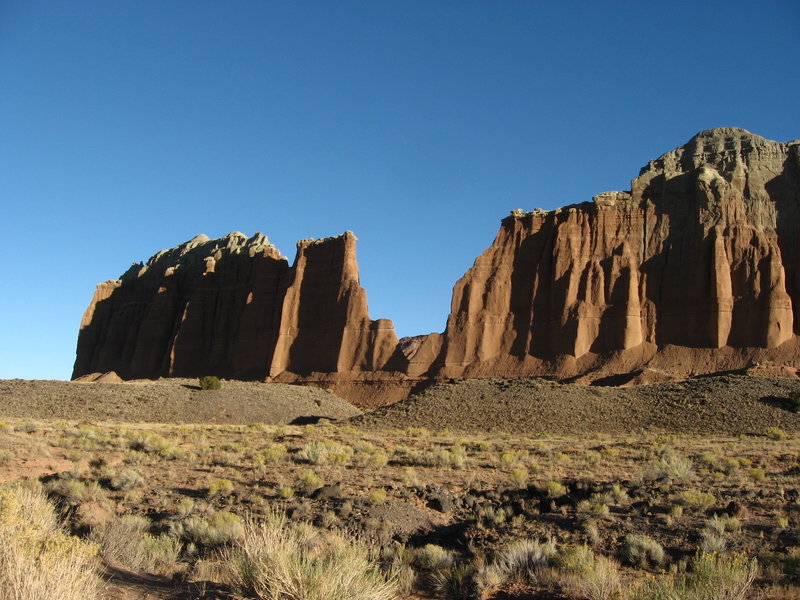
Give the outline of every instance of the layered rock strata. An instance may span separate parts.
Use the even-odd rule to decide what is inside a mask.
[[[775,143],[736,127],[702,131],[683,146],[646,164],[627,192],[606,192],[588,202],[550,211],[514,212],[503,221],[496,239],[455,286],[446,331],[398,342],[391,321],[369,319],[365,293],[358,282],[354,235],[300,243],[293,267],[263,237],[232,234],[216,241],[202,237],[157,255],[116,281],[101,283],[82,323],[74,375],[114,370],[125,378],[215,373],[229,377],[322,382],[365,405],[371,403],[363,386],[373,386],[371,395],[395,399],[418,381],[450,377],[545,376],[595,379],[648,367],[682,375],[742,368],[754,361],[772,361],[795,369],[799,366],[797,309],[800,305],[799,231],[800,227],[800,141]]]
[[[369,320],[365,291],[360,287],[355,252],[356,237],[349,232],[337,237],[299,242],[293,267],[261,233],[249,238],[237,231],[215,241],[201,235],[173,249],[158,253],[143,264],[135,264],[118,280],[100,283],[82,321],[73,378],[96,372],[114,371],[125,379],[211,374],[238,379],[262,379],[289,371],[298,376],[319,372],[370,372],[388,368],[399,344],[391,320]]]
[[[497,238],[456,285],[445,335],[427,344],[440,347],[432,372],[450,375],[532,374],[546,371],[561,377],[574,376],[615,360],[622,369],[645,365],[668,347],[685,348],[683,361],[709,363],[700,369],[736,368],[757,356],[796,361],[794,313],[800,299],[800,271],[797,264],[800,193],[800,142],[775,143],[740,129],[726,128],[701,132],[686,145],[649,163],[633,181],[631,191],[602,193],[591,202],[552,211],[515,212],[504,220]],[[725,348],[753,352],[708,352]],[[788,344],[785,352],[765,352]]]

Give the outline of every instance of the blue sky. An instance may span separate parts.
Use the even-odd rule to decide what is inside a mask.
[[[736,125],[780,142],[800,138],[800,2],[655,2],[379,1],[269,2],[3,0],[0,4],[0,232],[4,245],[0,307],[0,378],[69,378],[80,319],[98,281],[117,278],[130,264],[203,233],[216,238],[230,231],[263,232],[292,260],[296,240],[354,231],[359,237],[359,261],[372,317],[393,318],[400,336],[443,330],[453,285],[494,237],[501,219],[512,209],[550,208],[586,200],[605,190],[624,189],[647,161],[685,142],[700,129]]]

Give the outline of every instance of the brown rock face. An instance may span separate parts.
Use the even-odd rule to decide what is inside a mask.
[[[162,376],[198,376],[211,373],[230,378],[261,379],[288,371],[299,374],[371,371],[387,367],[399,343],[390,320],[369,320],[365,293],[358,282],[354,235],[350,231],[341,236],[317,241],[301,240],[293,268],[261,233],[250,239],[236,232],[214,241],[202,235],[176,248],[156,254],[144,265],[135,265],[119,280],[100,283],[82,321],[73,379],[90,373],[114,370],[123,378],[150,378]]]
[[[796,361],[794,309],[800,301],[800,285],[797,252],[800,200],[800,142],[776,143],[733,127],[701,132],[686,145],[649,163],[632,183],[632,191],[602,193],[591,202],[552,211],[515,212],[504,220],[497,238],[456,285],[442,351],[438,354],[436,372],[449,376],[522,375],[550,373],[567,378],[607,365],[614,371],[637,368],[659,358],[663,349],[673,345],[686,349],[681,360],[707,370],[742,366],[756,356],[785,357],[755,349],[772,350],[788,343],[786,357]],[[750,352],[707,353],[702,349],[754,349]]]
[[[678,375],[747,367],[752,361],[770,361],[795,370],[800,364],[795,314],[800,304],[800,272],[798,238],[800,223],[800,142],[777,143],[733,127],[700,132],[685,145],[649,163],[633,181],[630,192],[606,192],[589,202],[552,211],[514,212],[503,222],[496,239],[456,285],[446,331],[398,342],[391,321],[369,319],[365,291],[359,286],[354,235],[299,242],[293,268],[264,237],[232,234],[216,241],[201,236],[129,270],[120,280],[100,284],[82,322],[73,377],[114,370],[123,378],[211,374],[242,378],[324,382],[340,393],[367,405],[396,397],[422,378],[544,375],[598,378],[647,367]]]

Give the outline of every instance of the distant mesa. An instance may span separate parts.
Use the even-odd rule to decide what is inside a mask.
[[[676,377],[768,365],[793,374],[800,365],[797,314],[800,298],[800,140],[780,144],[735,127],[701,131],[686,144],[647,163],[628,190],[600,193],[590,201],[549,211],[516,209],[502,221],[497,237],[456,284],[445,332],[398,340],[391,320],[370,318],[365,290],[359,284],[355,237],[350,231],[336,237],[299,241],[293,265],[261,233],[249,238],[237,231],[215,240],[202,235],[131,267],[120,279],[100,283],[81,323],[73,378],[113,371],[123,379],[214,375],[229,378],[323,385],[363,407],[392,402],[426,382],[459,377],[517,377],[544,376],[588,382],[646,370]]]

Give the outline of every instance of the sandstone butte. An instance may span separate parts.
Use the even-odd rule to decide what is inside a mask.
[[[795,374],[800,364],[799,324],[795,316],[800,304],[800,140],[780,144],[734,127],[701,131],[686,144],[646,164],[628,191],[605,192],[587,202],[549,211],[514,211],[504,220],[494,241],[455,285],[446,331],[399,341],[389,319],[370,320],[365,289],[360,286],[354,234],[299,242],[293,267],[261,233],[250,238],[236,232],[214,241],[202,235],[133,266],[119,279],[100,283],[81,321],[73,378],[89,379],[113,371],[124,379],[216,374],[220,377],[322,385],[363,407],[396,401],[427,382],[449,378],[545,376],[582,382],[647,380],[647,376],[678,377],[768,365],[777,374]]]

